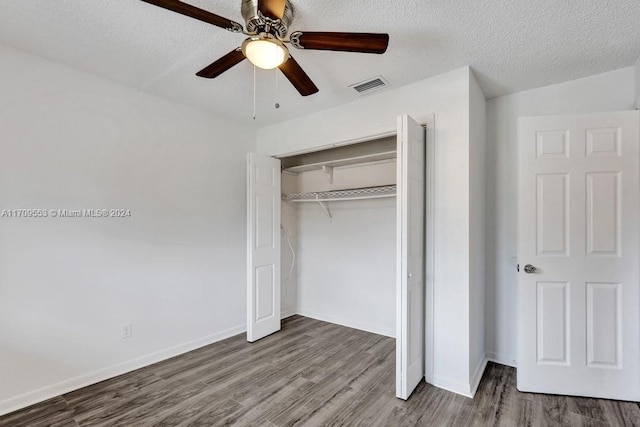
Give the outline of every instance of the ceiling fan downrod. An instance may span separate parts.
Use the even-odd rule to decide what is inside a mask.
[[[291,3],[287,0],[282,0],[270,1],[259,5],[259,0],[242,0],[241,11],[246,25],[246,29],[249,34],[256,35],[263,33],[270,34],[282,41],[286,36],[289,28],[295,16],[295,12]]]

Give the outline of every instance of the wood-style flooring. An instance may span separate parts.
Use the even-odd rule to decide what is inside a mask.
[[[515,386],[515,369],[490,363],[474,400],[421,383],[407,402],[395,398],[395,340],[386,337],[294,315],[284,321],[282,331],[252,344],[247,343],[243,334],[154,365],[66,394],[0,418],[0,426],[216,426],[220,425],[257,426],[352,426],[640,426],[640,406],[635,403],[604,400],[519,393]]]

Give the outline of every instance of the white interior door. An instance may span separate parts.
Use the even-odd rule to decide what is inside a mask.
[[[250,343],[280,330],[281,326],[280,303],[281,284],[280,279],[280,253],[281,179],[280,160],[255,153],[250,153],[248,159],[248,230],[247,313],[247,339]]]
[[[402,399],[407,399],[424,376],[424,293],[425,283],[424,272],[425,255],[424,251],[425,233],[425,129],[410,117],[406,115],[398,118],[397,171],[397,302],[396,310],[397,320],[396,347],[396,396]]]
[[[519,345],[517,380],[518,389],[523,391],[640,401],[640,378],[639,219],[640,215],[639,202],[639,112],[629,111],[588,115],[521,118],[519,124],[518,254],[520,266],[518,289]]]

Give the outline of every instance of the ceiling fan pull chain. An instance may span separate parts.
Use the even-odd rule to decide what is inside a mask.
[[[275,101],[275,108],[278,109],[279,109],[280,105],[278,101],[278,94],[279,90],[278,81],[279,83],[278,76],[278,70],[276,67],[275,72],[276,82]]]
[[[253,120],[257,119],[256,118],[256,67],[254,64],[253,80]]]

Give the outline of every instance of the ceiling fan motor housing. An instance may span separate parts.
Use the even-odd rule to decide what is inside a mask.
[[[294,18],[294,10],[292,4],[287,0],[284,13],[282,19],[273,19],[264,16],[258,12],[258,0],[242,0],[241,12],[246,23],[246,31],[252,34],[268,33],[280,39],[284,39],[287,35],[288,29]]]

